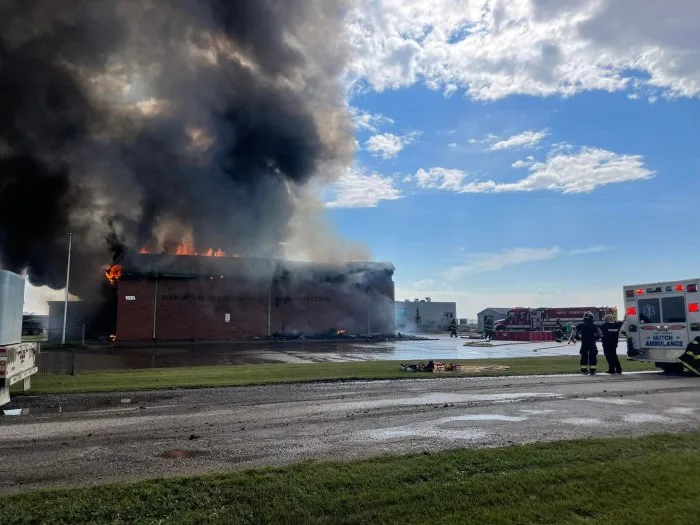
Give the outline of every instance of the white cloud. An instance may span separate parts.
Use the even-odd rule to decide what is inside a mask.
[[[415,142],[420,134],[419,132],[413,132],[405,135],[399,136],[389,133],[385,133],[374,135],[366,141],[365,146],[367,151],[386,160],[395,157],[403,150],[405,146],[409,145]]]
[[[570,250],[572,251],[568,252],[572,255],[578,255],[605,252],[611,250],[607,246],[597,245],[586,248]]]
[[[499,252],[491,253],[477,253],[468,255],[466,263],[461,265],[455,266],[450,268],[443,273],[444,277],[449,280],[457,280],[469,275],[500,270],[509,266],[519,265],[527,263],[552,259],[564,253],[562,249],[558,247],[544,248],[524,248],[516,247]]]
[[[376,133],[381,126],[386,125],[390,125],[394,123],[394,120],[381,114],[373,114],[364,110],[354,107],[350,107],[350,113],[356,129]]]
[[[512,167],[518,169],[518,168],[522,168],[529,167],[535,163],[535,159],[531,156],[527,156],[525,160],[519,160],[515,161],[512,165]]]
[[[427,171],[421,169],[415,174],[419,187],[446,190],[464,193],[498,193],[513,192],[552,191],[569,194],[590,192],[601,186],[618,183],[651,179],[656,173],[645,166],[643,157],[639,155],[624,155],[598,148],[583,147],[576,153],[567,148],[558,147],[553,150],[545,161],[527,164],[523,161],[516,162],[513,166],[517,168],[528,166],[530,175],[514,182],[498,182],[491,180],[465,182],[467,174],[459,170],[447,170],[443,168],[432,168]]]
[[[454,143],[449,143],[447,147],[450,149],[455,150],[459,147],[458,146],[457,143],[452,142]]]
[[[463,186],[464,181],[467,176],[466,172],[456,169],[438,168],[431,168],[428,172],[420,168],[415,176],[417,186],[424,189],[436,189],[459,192]]]
[[[357,167],[346,171],[335,184],[326,189],[331,199],[326,201],[326,206],[333,208],[357,208],[376,207],[382,200],[396,200],[402,198],[400,190],[395,185],[395,178],[388,176],[383,176],[377,173],[366,173]]]
[[[512,149],[527,148],[531,148],[535,146],[550,134],[547,130],[535,131],[529,130],[502,140],[498,140],[491,145],[489,149],[493,151]]]
[[[428,291],[436,289],[441,289],[446,286],[444,282],[431,279],[423,279],[412,283],[411,288],[417,291]]]
[[[560,257],[598,253],[608,251],[609,248],[599,245],[589,247],[565,250],[558,246],[543,248],[535,248],[517,247],[504,250],[499,252],[467,254],[464,264],[451,267],[443,272],[443,277],[451,281],[458,280],[470,275],[502,270],[507,267],[554,259]]]
[[[700,32],[696,29],[700,14],[700,2],[692,0],[476,0],[357,0],[357,8],[349,15],[348,30],[351,44],[357,53],[347,71],[348,81],[356,88],[363,87],[379,91],[404,87],[420,82],[447,95],[459,89],[479,100],[494,100],[515,94],[570,96],[588,90],[614,91],[641,88],[656,89],[669,96],[700,96]]]

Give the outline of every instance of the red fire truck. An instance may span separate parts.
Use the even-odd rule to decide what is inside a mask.
[[[495,331],[531,331],[552,330],[558,321],[563,325],[569,323],[576,324],[582,321],[583,315],[587,312],[593,313],[595,324],[602,324],[606,315],[612,315],[615,320],[617,319],[617,307],[577,307],[555,308],[531,308],[517,307],[508,311],[505,319],[497,321],[494,325]]]

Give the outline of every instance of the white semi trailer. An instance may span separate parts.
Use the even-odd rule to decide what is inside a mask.
[[[20,276],[8,271],[0,270],[0,407],[10,402],[10,387],[22,380],[25,391],[29,389],[31,384],[31,375],[37,373],[36,358],[39,348],[37,343],[21,341],[24,294],[25,280]]]

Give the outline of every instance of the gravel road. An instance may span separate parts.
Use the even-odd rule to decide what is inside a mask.
[[[0,417],[0,491],[5,492],[52,486],[78,485],[220,471],[265,465],[279,465],[307,459],[361,458],[386,453],[403,453],[459,447],[497,446],[529,442],[618,435],[629,436],[664,431],[674,432],[700,429],[700,382],[699,378],[671,377],[656,373],[631,373],[620,376],[540,376],[493,378],[468,378],[304,384],[130,393],[24,397],[15,397],[15,405],[23,406],[22,415]]]

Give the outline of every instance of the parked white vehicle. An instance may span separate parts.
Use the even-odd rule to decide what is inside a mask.
[[[22,380],[25,392],[30,388],[31,381],[30,377],[39,370],[36,365],[36,355],[39,348],[37,343],[21,341],[22,333],[23,305],[25,280],[20,276],[11,272],[0,270],[0,407],[10,402],[9,390],[12,385]]]
[[[657,367],[668,371],[677,370],[681,367],[676,361],[684,352],[689,342],[700,335],[700,278],[692,279],[623,286],[625,306],[628,346],[628,355],[634,359],[655,362]]]

